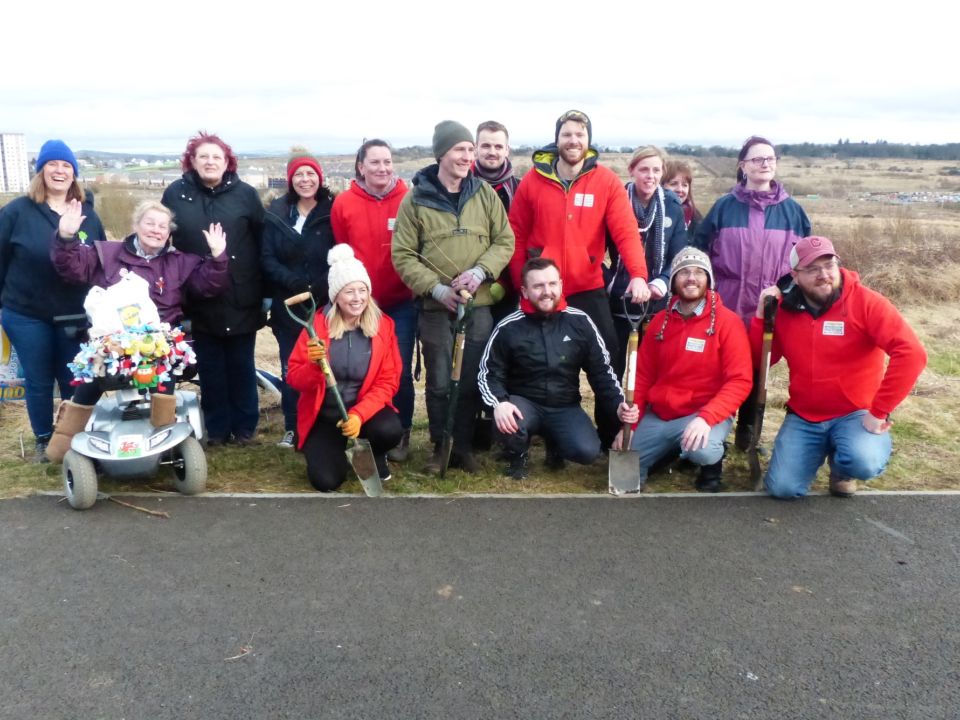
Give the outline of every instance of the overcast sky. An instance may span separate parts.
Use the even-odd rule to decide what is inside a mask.
[[[50,1],[6,3],[0,30],[6,63],[0,77],[0,132],[24,132],[31,152],[49,137],[60,137],[75,149],[181,153],[187,138],[201,128],[218,133],[239,152],[285,151],[293,144],[305,144],[315,153],[354,151],[365,137],[383,137],[396,145],[429,144],[434,124],[449,117],[471,127],[493,118],[509,126],[513,145],[551,142],[555,117],[572,107],[591,115],[596,143],[622,145],[682,143],[737,146],[750,134],[763,134],[775,142],[834,142],[839,138],[919,143],[960,141],[960,74],[952,51],[956,38],[956,9],[942,2],[877,2],[858,10],[842,2],[639,2],[600,0],[544,3],[456,1],[234,2]]]

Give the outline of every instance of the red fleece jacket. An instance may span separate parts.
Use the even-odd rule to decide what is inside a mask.
[[[880,294],[862,285],[856,272],[841,268],[843,287],[840,298],[820,318],[814,318],[809,312],[780,307],[776,317],[770,364],[786,357],[790,373],[788,408],[808,422],[823,422],[867,408],[875,417],[886,418],[909,393],[926,364],[927,355],[918,338],[893,305]],[[763,320],[755,318],[751,321],[750,336],[755,358],[759,358]],[[885,356],[891,359],[884,370]]]
[[[654,316],[643,339],[638,355],[635,400],[643,416],[647,406],[661,420],[671,420],[695,413],[713,426],[732,416],[750,392],[752,385],[752,366],[749,341],[743,322],[735,313],[724,307],[717,293],[710,293],[703,314],[685,319],[673,310],[676,300]],[[711,316],[711,304],[715,300],[715,321]],[[706,334],[712,322],[715,330],[712,335]],[[663,340],[657,340],[662,328]]]
[[[378,332],[371,340],[371,354],[368,372],[359,391],[356,404],[347,410],[360,416],[363,423],[385,407],[393,408],[392,400],[398,389],[402,365],[392,320],[384,314],[380,320]],[[309,360],[307,356],[308,333],[302,331],[288,360],[287,382],[300,393],[297,409],[298,448],[302,448],[305,441],[316,420],[323,403],[326,387],[324,375],[319,365]],[[329,332],[325,317],[318,312],[314,321],[314,327],[320,340],[329,346]]]
[[[597,164],[576,178],[567,192],[555,175],[545,175],[538,164],[523,177],[511,205],[509,219],[516,238],[515,251],[510,264],[510,274],[514,287],[520,288],[520,270],[529,258],[541,255],[552,259],[558,264],[566,295],[602,288],[604,284],[601,265],[604,259],[608,232],[620,252],[631,277],[647,277],[645,256],[635,217],[622,182],[614,172]]]
[[[394,189],[382,199],[377,199],[353,182],[348,190],[338,195],[334,200],[331,212],[331,225],[336,243],[346,243],[352,247],[356,256],[363,264],[372,279],[372,296],[382,308],[387,309],[413,299],[413,293],[403,282],[394,268],[391,257],[392,236],[398,208],[408,188],[401,178]]]

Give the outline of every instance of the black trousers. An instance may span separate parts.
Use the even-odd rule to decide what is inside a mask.
[[[322,492],[334,491],[342,485],[351,469],[344,452],[347,445],[347,439],[333,421],[317,418],[301,450],[306,459],[308,479],[313,487]],[[403,430],[398,414],[391,408],[385,407],[361,425],[360,437],[367,439],[370,443],[375,456],[379,457],[398,444],[403,434]]]
[[[625,352],[625,347],[621,348],[618,340],[609,303],[609,299],[605,289],[601,288],[574,294],[567,297],[568,305],[581,310],[587,314],[595,324],[602,339],[612,362],[615,357]],[[619,420],[614,415],[612,419],[595,410],[594,417],[603,449],[608,449],[620,428]]]

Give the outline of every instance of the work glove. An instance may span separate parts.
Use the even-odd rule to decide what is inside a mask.
[[[327,357],[325,345],[319,339],[314,338],[307,341],[307,356],[309,360],[318,364]]]
[[[433,289],[431,294],[436,301],[440,303],[451,313],[456,313],[458,305],[463,302],[457,292],[447,285],[437,284]]]
[[[362,423],[360,416],[351,412],[346,420],[342,420],[337,423],[337,427],[341,428],[342,433],[346,438],[356,439],[359,435]]]

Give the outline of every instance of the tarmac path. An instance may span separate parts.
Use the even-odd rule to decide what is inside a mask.
[[[165,520],[103,501],[87,512],[75,512],[52,496],[0,501],[0,719],[75,718],[833,718],[960,718],[960,495],[861,495],[848,501],[816,496],[790,504],[759,497],[511,498],[368,499],[361,497],[123,498],[171,515]]]

